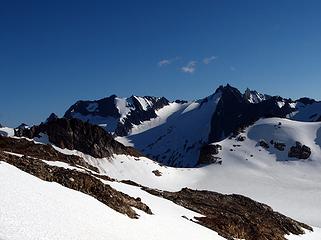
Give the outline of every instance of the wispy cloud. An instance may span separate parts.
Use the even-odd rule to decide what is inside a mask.
[[[212,61],[217,59],[217,57],[215,56],[209,56],[211,57],[207,57],[203,59],[203,63],[206,64],[208,64],[212,62]]]
[[[174,57],[176,58],[167,59],[163,59],[158,62],[158,66],[161,67],[168,65],[180,59],[179,57]]]
[[[159,67],[165,66],[170,64],[171,63],[170,60],[164,59],[158,62],[158,64]]]
[[[234,66],[230,66],[230,70],[232,71],[236,71],[236,68]]]
[[[190,61],[189,63],[188,61],[188,64],[182,67],[181,70],[185,73],[189,73],[189,74],[193,73],[196,69],[196,63],[198,62],[194,61]]]

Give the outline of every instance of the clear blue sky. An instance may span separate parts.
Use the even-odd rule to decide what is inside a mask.
[[[266,93],[294,98],[307,95],[321,100],[321,0],[303,0],[255,0],[251,1],[241,0],[229,1],[220,0],[144,1],[134,0],[96,1],[66,0],[60,1],[0,0],[0,123],[15,127],[20,122],[31,124],[42,122],[52,111],[62,115],[71,104],[80,99],[95,99],[115,94],[120,96],[141,95],[149,95],[164,96],[170,99],[195,99],[211,94],[219,85],[229,83],[243,90],[247,87]]]

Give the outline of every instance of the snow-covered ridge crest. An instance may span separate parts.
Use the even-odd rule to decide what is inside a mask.
[[[249,90],[251,89],[247,88],[244,93],[244,97],[248,102],[253,103],[257,103],[261,102],[270,98],[271,96],[264,94],[258,92],[254,90]]]
[[[126,98],[117,97],[116,95],[112,95],[112,96],[98,100],[88,101],[78,101],[67,110],[64,116],[67,118],[78,118],[85,121],[102,126],[108,131],[120,135],[126,135],[131,128],[133,124],[138,124],[143,121],[148,120],[157,116],[155,111],[170,103],[165,97],[155,97],[147,96],[141,97],[137,96],[133,96]]]

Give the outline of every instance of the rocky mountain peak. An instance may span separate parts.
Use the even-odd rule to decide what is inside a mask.
[[[48,118],[47,118],[45,122],[47,122],[45,123],[53,121],[57,119],[58,119],[58,117],[55,113],[51,113]]]
[[[123,154],[135,156],[140,156],[139,152],[129,147],[126,147],[122,144],[114,140],[113,137],[102,128],[98,126],[76,119],[57,118],[42,124],[25,129],[15,131],[15,135],[19,137],[26,137],[32,139],[36,137],[40,138],[44,134],[48,136],[49,142],[61,148],[66,148],[72,150],[77,150],[97,158],[110,157],[114,154]]]

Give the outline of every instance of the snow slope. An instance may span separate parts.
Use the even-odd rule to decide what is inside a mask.
[[[145,120],[156,116],[154,110],[161,108],[168,103],[167,99],[159,97],[143,96],[145,97],[132,96],[127,98],[123,98],[113,95],[103,99],[91,101],[79,101],[70,107],[65,114],[65,117],[70,118],[77,118],[83,121],[98,125],[104,128],[109,132],[114,133],[119,125],[125,124],[126,120],[134,115],[136,115],[135,119],[139,124],[140,118]],[[132,119],[128,121],[132,121]]]
[[[133,146],[151,158],[166,165],[191,167],[196,165],[200,147],[208,140],[211,118],[222,93],[216,93],[204,99],[183,104],[173,102],[156,112],[158,117],[145,122],[133,128],[128,137],[118,137],[116,140]]]
[[[222,158],[222,165],[214,164],[196,168],[177,168],[161,166],[147,158],[136,158],[117,154],[113,159],[97,159],[75,151],[59,150],[66,153],[80,154],[91,164],[99,168],[102,173],[114,178],[121,180],[129,179],[146,186],[173,191],[177,191],[184,187],[189,187],[195,189],[205,189],[225,193],[238,193],[267,204],[276,210],[286,215],[315,226],[321,227],[321,157],[320,147],[321,143],[321,123],[308,123],[276,118],[260,120],[246,130],[243,135],[247,137],[243,143],[233,139],[226,139],[218,143],[224,147],[218,156]],[[296,160],[287,158],[287,149],[298,140],[311,148],[312,153],[309,160]],[[272,139],[285,142],[287,146],[285,151],[281,152],[271,147],[267,150],[257,145],[259,139]],[[159,178],[151,172],[158,169],[162,174]]]
[[[4,162],[0,162],[0,240],[38,239],[47,240],[73,239],[77,240],[86,239],[118,239],[122,240],[131,239],[204,239],[218,240],[225,239],[216,233],[189,220],[201,215],[174,204],[170,201],[151,195],[137,187],[121,183],[104,181],[112,187],[133,197],[139,197],[154,211],[152,216],[135,209],[140,215],[139,219],[131,219],[111,209],[95,199],[85,194],[64,187],[56,183],[43,181],[16,168]],[[300,236],[292,235],[286,237],[290,240],[316,240],[321,238],[321,231],[318,227],[312,231]]]
[[[11,137],[14,136],[14,130],[13,128],[5,127],[1,127],[0,130],[0,135],[3,136]]]
[[[306,105],[299,103],[296,104],[297,111],[293,112],[295,113],[290,114],[289,118],[294,120],[301,121],[309,122],[310,121],[317,121],[320,119],[321,115],[321,102],[314,102],[314,103]]]
[[[102,239],[117,239],[121,240],[132,239],[206,239],[219,240],[223,238],[213,231],[192,222],[181,216],[192,218],[198,214],[176,205],[169,201],[161,198],[158,198],[131,186],[122,184],[112,184],[118,189],[128,193],[133,196],[138,196],[151,207],[154,215],[148,215],[140,211],[140,219],[131,219],[111,209],[95,199],[87,195],[64,187],[58,184],[43,181],[16,168],[0,161],[0,240],[32,240],[36,239],[47,240],[56,240],[61,239],[72,240],[93,239],[97,240]]]

